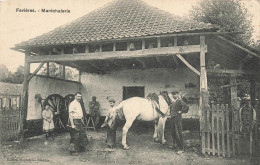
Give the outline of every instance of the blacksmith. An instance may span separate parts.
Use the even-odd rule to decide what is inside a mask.
[[[88,139],[85,131],[83,125],[84,127],[83,118],[84,117],[83,114],[84,114],[82,106],[80,102],[81,102],[82,96],[80,92],[75,93],[75,97],[74,101],[71,102],[69,106],[69,118],[71,126],[70,133],[71,138],[70,142],[70,146],[69,149],[72,155],[78,155],[78,152],[83,151],[85,151],[85,147],[88,143]]]
[[[109,99],[109,103],[110,107],[108,111],[107,115],[104,122],[101,127],[103,127],[107,126],[107,137],[106,141],[107,145],[110,149],[113,149],[114,145],[115,147],[116,139],[116,135],[117,125],[116,121],[117,113],[114,108],[115,104],[115,100],[113,99]]]
[[[93,96],[92,99],[93,100],[89,102],[90,115],[93,117],[94,121],[94,126],[96,129],[99,122],[100,118],[100,110],[99,112],[100,105],[98,101],[96,101],[96,96]]]
[[[177,154],[181,154],[184,152],[184,148],[182,134],[182,113],[187,113],[189,109],[188,105],[184,102],[181,96],[178,92],[172,92],[173,99],[173,103],[170,107],[171,119],[171,127],[173,143],[173,146],[168,146],[171,148],[173,148],[178,149]]]

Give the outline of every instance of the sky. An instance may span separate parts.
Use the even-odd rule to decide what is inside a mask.
[[[10,49],[16,44],[30,39],[52,30],[55,28],[68,23],[88,13],[105,5],[114,0],[0,0],[0,64],[6,65],[10,71],[14,72],[20,64],[23,66],[24,62],[24,54],[19,52],[14,51]],[[142,0],[151,5],[179,16],[183,16],[188,15],[188,12],[193,6],[201,0]],[[253,23],[255,27],[255,31],[254,35],[256,39],[260,40],[260,0],[244,0],[244,2],[253,16]],[[69,9],[71,13],[44,13],[38,12],[34,13],[16,12],[16,8],[25,9],[23,8],[40,10],[44,8],[47,9],[62,9],[64,10]]]

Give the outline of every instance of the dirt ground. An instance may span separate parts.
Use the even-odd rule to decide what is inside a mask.
[[[225,165],[245,165],[250,164],[248,157],[230,158],[223,158],[215,156],[208,156],[206,157],[200,154],[199,147],[198,132],[183,131],[186,150],[182,155],[177,155],[175,151],[167,147],[171,142],[170,130],[166,127],[166,135],[167,145],[163,145],[154,142],[152,138],[153,132],[153,127],[132,127],[128,133],[127,140],[131,150],[123,150],[120,143],[121,137],[121,128],[118,129],[117,134],[117,145],[113,152],[108,152],[104,151],[106,147],[105,143],[106,135],[106,129],[100,129],[96,131],[88,130],[87,133],[90,143],[88,146],[88,151],[80,153],[78,156],[72,156],[69,154],[68,147],[70,138],[69,133],[63,132],[65,133],[56,134],[54,141],[49,141],[47,145],[44,144],[45,140],[45,136],[43,135],[28,138],[21,144],[13,142],[7,145],[1,147],[0,163],[1,165],[10,164],[86,164],[90,165],[107,164],[115,164],[122,165],[126,164],[173,165],[220,165],[218,164]]]

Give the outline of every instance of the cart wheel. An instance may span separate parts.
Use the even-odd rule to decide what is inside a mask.
[[[55,126],[57,129],[57,127],[61,128],[65,128],[66,120],[66,113],[64,106],[64,99],[61,95],[57,94],[50,94],[45,100],[43,104],[44,108],[47,105],[49,105],[51,108],[54,114],[54,120]]]

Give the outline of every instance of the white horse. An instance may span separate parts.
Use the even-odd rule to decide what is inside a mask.
[[[127,133],[128,131],[135,119],[143,121],[150,121],[155,120],[159,118],[158,122],[155,126],[155,131],[153,137],[155,141],[161,141],[162,143],[166,143],[166,141],[164,138],[164,133],[165,123],[167,119],[166,113],[167,114],[169,110],[169,105],[171,104],[171,100],[169,97],[168,92],[164,91],[157,97],[159,97],[158,104],[154,101],[150,99],[138,97],[133,97],[123,101],[117,106],[113,109],[117,111],[121,109],[123,112],[126,122],[123,128],[122,135],[122,144],[124,148],[125,149],[129,149],[128,145],[126,143],[126,139]],[[160,112],[157,112],[159,108]],[[156,107],[158,108],[156,111]]]

